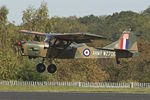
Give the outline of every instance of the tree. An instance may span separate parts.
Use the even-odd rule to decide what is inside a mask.
[[[3,48],[5,48],[4,44],[6,43],[6,38],[7,36],[6,31],[6,27],[7,19],[8,9],[4,6],[3,5],[0,9],[0,46]],[[1,47],[0,49],[2,50]]]
[[[30,30],[36,31],[45,32],[45,28],[47,24],[48,20],[48,10],[47,5],[46,3],[42,3],[39,9],[35,9],[32,7],[30,7],[24,11],[23,12],[23,19],[22,17],[23,23],[23,28]]]

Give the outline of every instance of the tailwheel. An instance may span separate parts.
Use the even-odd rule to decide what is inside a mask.
[[[47,71],[52,74],[56,72],[57,68],[56,65],[52,64],[51,64],[47,67]]]
[[[40,73],[44,72],[46,68],[44,64],[43,63],[39,63],[36,67],[37,71]]]

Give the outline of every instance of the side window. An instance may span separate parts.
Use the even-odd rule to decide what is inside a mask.
[[[65,48],[68,44],[68,42],[63,40],[53,39],[50,41],[51,46],[55,46],[61,48]]]

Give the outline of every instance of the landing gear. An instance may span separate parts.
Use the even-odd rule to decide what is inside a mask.
[[[36,67],[37,71],[37,72],[41,73],[45,71],[46,70],[46,66],[44,64],[44,58],[41,64],[40,62]],[[47,67],[47,71],[52,74],[56,72],[57,68],[55,64],[51,64]],[[51,59],[50,62],[51,63],[52,63]]]
[[[47,71],[52,74],[56,72],[57,68],[56,65],[52,64],[47,67]]]
[[[116,56],[116,63],[119,64],[120,64],[120,62],[118,58]]]
[[[44,64],[43,63],[39,63],[36,67],[37,71],[40,73],[44,72],[46,68]]]
[[[120,61],[119,60],[115,61],[118,63],[116,64],[120,64]]]

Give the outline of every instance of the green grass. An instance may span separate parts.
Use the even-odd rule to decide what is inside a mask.
[[[123,93],[150,93],[150,88],[131,88],[133,89],[127,88],[95,88],[79,87],[71,87],[67,86],[69,87],[65,86],[5,86],[1,85],[0,87],[0,91],[11,91],[26,92],[81,92],[86,93],[91,92],[95,93],[96,92],[108,92]]]

